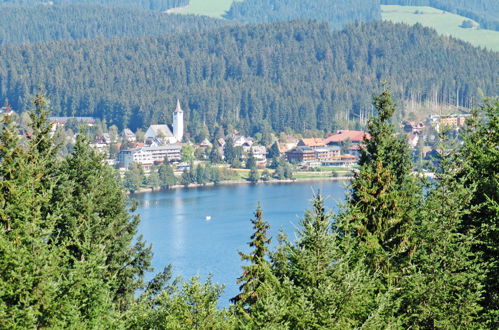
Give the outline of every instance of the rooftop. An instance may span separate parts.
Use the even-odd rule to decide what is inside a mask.
[[[370,139],[370,134],[363,131],[349,130],[339,130],[334,134],[325,139],[325,144],[343,142],[349,139],[352,141],[363,141],[365,136],[366,139]]]

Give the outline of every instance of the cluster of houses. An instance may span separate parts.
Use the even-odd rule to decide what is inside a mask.
[[[118,151],[115,159],[108,159],[108,163],[119,168],[129,168],[132,163],[139,163],[146,169],[165,161],[176,162],[181,161],[184,135],[184,113],[178,100],[173,116],[173,123],[171,127],[164,124],[150,126],[139,143],[135,134],[128,127],[122,131],[119,137],[104,133],[96,137],[92,144],[94,148],[104,153],[108,152],[113,144],[117,146]],[[289,136],[287,141],[278,141],[278,147],[280,154],[285,156],[290,163],[300,164],[308,167],[329,166],[350,166],[357,163],[361,146],[364,140],[370,138],[368,133],[357,130],[340,130],[325,138],[307,138],[297,139]],[[232,141],[234,147],[240,147],[246,155],[252,153],[258,165],[264,167],[267,163],[268,150],[265,146],[257,145],[253,138],[244,136],[236,132],[225,138],[219,138],[212,143],[206,139],[193,147],[205,150],[215,148],[223,159],[224,150],[228,140]],[[423,138],[425,127],[429,124],[439,132],[443,126],[458,129],[465,125],[467,114],[454,114],[456,115],[443,116],[433,115],[427,118],[426,123],[418,122],[402,121],[401,127],[408,137],[409,145],[415,148],[420,138]],[[92,117],[51,117],[52,128],[54,132],[58,129],[66,126],[69,120],[78,124],[95,125],[98,120]],[[12,107],[5,106],[0,109],[0,117],[14,114]],[[126,147],[118,142],[118,138],[122,143],[126,143]]]
[[[328,166],[350,166],[354,164],[358,161],[358,156],[360,147],[364,140],[370,138],[369,134],[363,131],[347,130],[340,130],[326,138],[307,138],[298,140],[297,145],[289,150],[283,150],[289,163],[300,163],[309,167]]]

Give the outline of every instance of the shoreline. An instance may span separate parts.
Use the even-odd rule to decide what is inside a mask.
[[[352,179],[352,177],[347,177],[324,177],[308,178],[288,179],[276,180],[264,181],[252,182],[245,180],[231,180],[221,181],[217,183],[210,182],[205,184],[190,184],[186,186],[184,185],[175,185],[170,187],[166,189],[160,188],[141,188],[133,193],[127,192],[127,194],[133,195],[137,194],[153,192],[166,191],[177,189],[187,189],[220,185],[227,185],[250,184],[264,184],[287,183],[314,182],[315,181],[347,181]]]

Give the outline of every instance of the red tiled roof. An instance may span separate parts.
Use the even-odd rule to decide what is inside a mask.
[[[343,142],[349,139],[352,141],[363,141],[364,137],[365,137],[370,140],[370,134],[362,131],[348,130],[339,130],[334,134],[325,139],[325,144]]]
[[[325,144],[325,143],[324,139],[320,138],[305,138],[300,140],[298,144],[310,147],[315,147],[324,146]]]

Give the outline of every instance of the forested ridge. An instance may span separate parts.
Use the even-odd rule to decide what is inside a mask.
[[[481,28],[499,31],[499,1],[495,0],[415,0],[381,0],[381,4],[390,5],[421,6],[429,6],[461,15],[472,19],[480,23]]]
[[[53,0],[49,1],[39,0],[0,0],[0,4],[5,4],[23,6],[41,6],[64,5],[71,5],[75,4],[88,5],[97,5],[113,7],[124,7],[145,9],[152,10],[159,10],[163,11],[168,9],[187,5],[190,0]]]
[[[30,95],[40,83],[45,84],[55,115],[87,115],[103,118],[122,127],[144,127],[151,123],[169,120],[177,98],[182,101],[188,123],[204,121],[210,130],[221,124],[231,124],[250,134],[259,125],[267,125],[278,131],[289,127],[295,130],[316,129],[333,130],[350,118],[366,117],[371,111],[370,100],[372,89],[385,79],[392,84],[397,97],[421,102],[427,100],[456,104],[457,94],[461,105],[468,105],[477,100],[479,87],[486,95],[496,95],[498,78],[497,65],[499,54],[478,49],[457,40],[439,36],[432,29],[381,22],[355,25],[338,32],[331,32],[328,24],[298,21],[294,22],[232,27],[180,35],[138,39],[88,40],[4,46],[0,48],[0,99],[8,98],[10,104],[19,111],[28,107]]]
[[[298,19],[311,19],[328,22],[333,29],[339,29],[350,23],[359,22],[364,22],[381,19],[381,14],[379,0],[246,0],[242,1],[234,1],[226,15],[226,18],[247,23],[260,23],[282,21],[286,21]]]
[[[231,21],[210,18],[203,16],[165,14],[159,12],[139,9],[125,8],[116,8],[97,6],[69,5],[71,6],[44,6],[32,7],[0,6],[2,17],[0,24],[0,44],[13,43],[29,43],[42,41],[87,39],[101,37],[105,38],[124,37],[132,38],[136,37],[157,36],[174,33],[180,33],[195,30],[202,30],[231,24]]]

